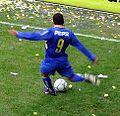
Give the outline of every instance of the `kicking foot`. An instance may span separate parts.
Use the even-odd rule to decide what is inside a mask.
[[[97,85],[97,87],[100,83],[100,80],[97,78],[95,78],[97,77],[91,74],[85,74],[84,76],[85,80],[93,84],[93,85]]]

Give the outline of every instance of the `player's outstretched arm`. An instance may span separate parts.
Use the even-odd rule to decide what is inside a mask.
[[[39,39],[39,34],[36,32],[19,32],[13,29],[14,30],[9,30],[9,33],[12,35],[17,37],[18,38],[29,40],[31,40],[38,41]]]
[[[17,37],[18,38],[29,40],[36,41],[43,40],[47,40],[51,38],[52,34],[50,31],[46,30],[40,31],[42,32],[37,31],[33,32],[19,32],[15,30],[9,30],[9,33],[12,35]]]
[[[94,54],[90,51],[78,40],[76,36],[72,33],[71,40],[72,38],[71,45],[73,46],[83,53],[84,55],[88,57],[91,62],[92,60],[92,63],[96,64],[98,61],[98,59],[95,54]]]

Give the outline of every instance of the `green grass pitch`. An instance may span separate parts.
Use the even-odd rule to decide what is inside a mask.
[[[49,5],[48,7],[45,3],[33,3],[17,1],[12,2],[1,0],[0,4],[2,3],[0,10],[0,116],[34,116],[37,111],[37,116],[119,116],[120,114],[120,55],[120,42],[104,41],[95,39],[96,36],[108,38],[109,39],[120,40],[120,29],[119,27],[120,19],[119,15],[111,15],[93,12],[80,11],[71,7],[69,8]],[[39,72],[39,65],[44,57],[44,42],[37,42],[22,40],[24,41],[19,41],[14,36],[9,35],[8,30],[14,28],[20,31],[34,31],[33,26],[43,28],[52,26],[51,19],[52,15],[56,12],[62,12],[65,17],[66,23],[66,27],[70,28],[75,32],[93,36],[93,38],[89,37],[77,36],[78,38],[85,46],[99,57],[100,61],[98,65],[91,64],[85,56],[73,47],[69,47],[67,51],[71,63],[76,73],[91,73],[97,75],[101,73],[106,75],[110,78],[105,79],[101,79],[101,83],[100,86],[94,86],[88,83],[72,83],[67,80],[68,84],[72,84],[73,88],[68,90],[64,93],[58,93],[56,97],[44,95],[42,92],[43,84],[42,86],[41,75]],[[27,25],[27,29],[23,30],[18,24]],[[51,78],[55,80],[61,75],[57,74]],[[12,72],[18,73],[18,75],[14,76],[9,73]],[[108,94],[108,97],[104,97],[104,94]],[[87,68],[90,64],[91,69]],[[2,23],[6,21],[7,25]],[[36,56],[37,53],[40,56]],[[78,91],[80,87],[81,91]],[[100,15],[100,17],[96,16]]]
[[[95,9],[105,11],[117,13],[120,13],[120,2],[116,3],[117,2],[110,2],[107,0],[42,0],[44,1],[57,3],[70,5],[75,6],[86,8]]]

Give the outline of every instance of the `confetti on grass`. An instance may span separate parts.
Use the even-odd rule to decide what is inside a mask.
[[[68,87],[71,89],[72,87],[71,83]]]
[[[97,116],[94,114],[92,114],[92,116]]]
[[[34,55],[37,57],[40,55],[38,53]]]
[[[37,115],[37,112],[33,112],[33,115]]]
[[[8,19],[9,22],[16,21],[21,24],[30,24],[36,26],[38,26],[38,24],[44,25],[46,27],[50,26],[50,23],[49,24],[45,22],[50,22],[51,22],[52,18],[53,14],[54,14],[57,12],[59,12],[63,14],[65,18],[65,20],[66,26],[70,28],[71,29],[77,29],[76,33],[83,33],[85,34],[92,33],[96,32],[96,35],[93,36],[98,36],[106,38],[108,37],[110,38],[114,38],[118,39],[120,34],[118,33],[120,32],[119,27],[120,24],[119,19],[120,19],[119,15],[110,14],[103,12],[105,13],[94,11],[96,10],[91,10],[80,8],[69,6],[53,4],[42,2],[34,2],[35,0],[26,0],[30,2],[16,0],[12,1],[14,0],[1,0],[0,3],[0,12],[3,12],[0,14],[0,18],[1,17]],[[23,26],[22,29],[24,29],[24,30],[28,28]],[[31,1],[34,3],[35,4],[31,4]],[[9,14],[6,14],[6,12],[9,12]],[[86,32],[83,30],[87,30]],[[113,30],[115,31],[112,31]],[[112,34],[109,34],[110,33]]]
[[[77,90],[81,91],[83,89],[80,88]]]
[[[112,89],[116,89],[116,87],[114,86],[112,86]]]
[[[104,96],[105,98],[109,96],[108,94],[104,94]]]
[[[11,72],[9,73],[13,76],[17,76],[19,74],[15,72]]]
[[[90,69],[91,69],[91,66],[90,65],[86,66]]]
[[[100,78],[108,78],[108,75],[99,74],[97,77]]]

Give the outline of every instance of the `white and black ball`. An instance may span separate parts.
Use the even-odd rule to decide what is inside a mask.
[[[54,82],[54,87],[56,91],[65,91],[67,87],[67,82],[63,79],[60,78],[58,79]]]

